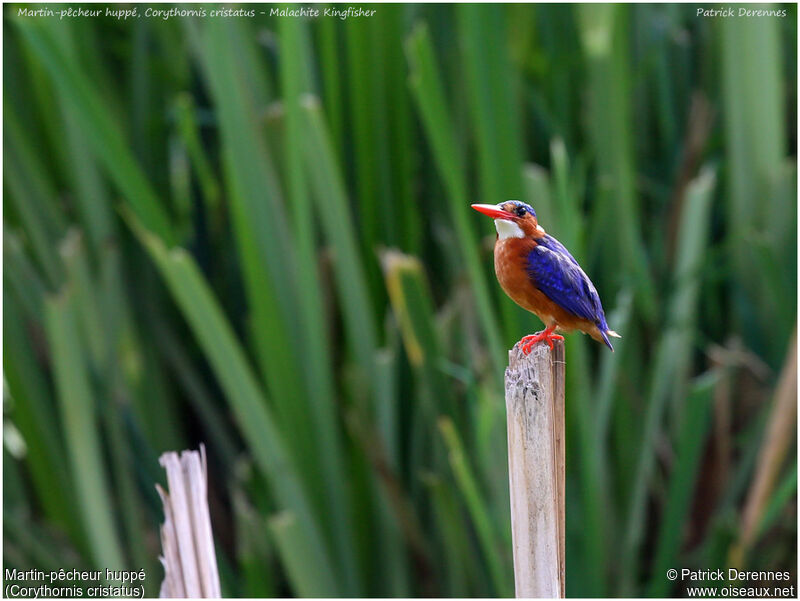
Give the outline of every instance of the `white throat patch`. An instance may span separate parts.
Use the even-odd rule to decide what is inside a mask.
[[[503,219],[495,219],[494,221],[498,235],[501,240],[509,238],[524,238],[525,235],[521,228],[515,223],[511,221]]]

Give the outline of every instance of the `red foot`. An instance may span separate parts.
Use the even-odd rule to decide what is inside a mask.
[[[547,343],[551,350],[554,348],[553,344],[553,340],[564,340],[563,336],[554,334],[555,326],[551,326],[542,331],[532,335],[527,335],[520,340],[521,348],[523,354],[528,355],[531,351],[534,345],[541,341],[543,341]]]

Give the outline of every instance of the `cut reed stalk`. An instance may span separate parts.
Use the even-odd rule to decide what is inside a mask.
[[[164,506],[165,521],[161,528],[161,538],[163,555],[161,559],[165,570],[165,577],[161,587],[160,597],[221,598],[221,590],[207,499],[207,469],[205,448],[202,444],[199,451],[170,452],[164,453],[160,458],[160,462],[167,472],[169,493],[156,486]]]
[[[552,350],[543,344],[537,345],[529,355],[522,354],[518,344],[509,353],[509,364],[505,374],[505,388],[507,415],[512,538],[516,596],[520,598],[565,597],[565,425],[564,400],[565,366],[563,341],[557,341]]]

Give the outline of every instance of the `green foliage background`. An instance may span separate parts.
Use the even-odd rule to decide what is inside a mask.
[[[492,274],[493,226],[468,205],[520,197],[534,205],[545,228],[570,248],[599,288],[612,327],[623,335],[614,354],[577,333],[567,337],[567,592],[572,596],[681,594],[664,576],[667,567],[796,570],[796,464],[793,440],[779,465],[753,540],[741,546],[742,515],[761,452],[778,442],[765,435],[779,376],[797,378],[790,352],[796,321],[796,5],[780,5],[787,17],[699,18],[694,5],[393,5],[375,5],[373,18],[277,18],[259,4],[254,18],[144,18],[96,18],[20,17],[18,4],[4,6],[4,562],[16,568],[147,568],[147,594],[158,594],[159,453],[207,444],[211,507],[225,594],[236,596],[511,596],[513,592],[502,376],[508,347],[541,324],[504,297]]]

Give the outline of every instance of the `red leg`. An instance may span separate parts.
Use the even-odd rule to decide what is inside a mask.
[[[553,349],[553,340],[564,340],[563,336],[554,334],[555,326],[550,326],[541,332],[523,337],[520,341],[522,351],[526,356],[530,353],[534,345],[542,341],[547,343],[551,350]]]

